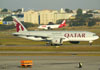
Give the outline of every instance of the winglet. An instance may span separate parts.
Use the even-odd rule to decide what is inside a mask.
[[[16,24],[16,31],[19,32],[23,31],[27,31],[27,30],[19,20],[14,16],[12,16],[13,20]]]

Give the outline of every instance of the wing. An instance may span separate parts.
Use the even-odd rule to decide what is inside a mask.
[[[25,35],[28,37],[32,37],[45,39],[50,38],[48,36],[38,35]]]

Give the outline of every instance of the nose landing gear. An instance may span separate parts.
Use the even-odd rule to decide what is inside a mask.
[[[89,45],[91,46],[93,42],[94,41],[89,41]]]

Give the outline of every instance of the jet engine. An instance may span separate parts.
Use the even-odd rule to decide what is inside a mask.
[[[51,41],[51,45],[62,45],[63,41],[63,39],[56,38],[52,40]]]
[[[69,41],[70,43],[75,44],[79,44],[81,42],[77,41]]]

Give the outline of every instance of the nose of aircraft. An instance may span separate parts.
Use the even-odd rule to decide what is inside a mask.
[[[99,39],[99,36],[96,36],[96,39]]]

